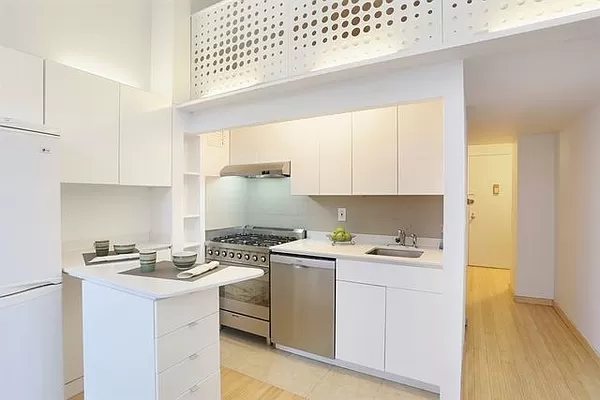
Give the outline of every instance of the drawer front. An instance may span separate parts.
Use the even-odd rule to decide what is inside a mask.
[[[171,367],[204,348],[209,344],[217,343],[219,339],[219,314],[216,312],[202,319],[191,323],[175,331],[165,335],[157,339],[157,364],[159,373]]]
[[[216,400],[221,398],[220,389],[220,372],[217,372],[209,377],[203,381],[195,385],[186,392],[180,397],[176,400],[210,400],[214,399]]]
[[[218,310],[219,306],[218,295],[218,288],[167,299],[156,302],[156,330],[155,335],[158,337],[174,331],[191,323],[214,313]]]
[[[443,270],[439,269],[422,267],[412,267],[393,264],[354,261],[348,260],[337,260],[337,280],[381,286],[436,293],[443,293]]]
[[[205,379],[219,371],[219,344],[215,343],[187,358],[183,361],[168,369],[159,374],[158,382],[159,400],[175,400],[183,395],[193,387],[196,383],[204,381]]]

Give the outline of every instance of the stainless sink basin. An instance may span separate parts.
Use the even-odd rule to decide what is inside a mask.
[[[388,256],[392,257],[409,258],[419,258],[423,255],[423,251],[415,250],[396,249],[384,248],[374,248],[365,254],[371,255]]]

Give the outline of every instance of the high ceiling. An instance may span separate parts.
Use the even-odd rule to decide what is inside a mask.
[[[587,37],[549,44],[539,48],[520,49],[514,52],[506,52],[470,59],[465,62],[465,78],[469,142],[475,144],[504,142],[522,134],[560,131],[571,121],[593,104],[600,101],[600,28],[597,34]]]

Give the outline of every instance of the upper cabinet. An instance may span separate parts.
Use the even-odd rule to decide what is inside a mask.
[[[369,110],[352,113],[352,153],[353,195],[394,195],[398,193],[397,184],[398,158],[397,145],[398,141],[397,134],[397,111],[395,107]]]
[[[171,186],[171,172],[172,114],[170,101],[159,95],[127,86],[120,86],[120,184],[125,185],[154,186]]]
[[[44,63],[42,59],[7,48],[0,47],[0,118],[10,118],[40,125],[44,123],[43,116],[43,105],[44,100],[43,91]]]
[[[61,181],[70,183],[119,184],[119,84],[97,76],[50,61],[46,61],[46,84],[45,97],[47,125],[60,129],[61,133]]]
[[[398,169],[398,194],[405,195],[443,195],[443,123],[444,119],[443,100],[435,100],[398,106],[398,152],[399,156]]]
[[[201,150],[202,154],[201,158],[202,168],[202,174],[205,176],[218,177],[223,167],[224,167],[230,163],[230,157],[229,153],[230,145],[230,136],[229,131],[219,131],[201,135]]]
[[[230,134],[230,162],[235,165],[256,163],[259,162],[259,155],[260,143],[262,138],[263,126],[254,126],[256,127],[251,127],[232,130]]]
[[[337,115],[315,118],[317,127],[314,128],[318,136],[319,148],[319,195],[348,195],[352,194],[352,113],[346,113]]]

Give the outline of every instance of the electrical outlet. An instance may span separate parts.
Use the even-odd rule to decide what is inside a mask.
[[[346,222],[347,219],[346,208],[338,208],[338,222]]]

